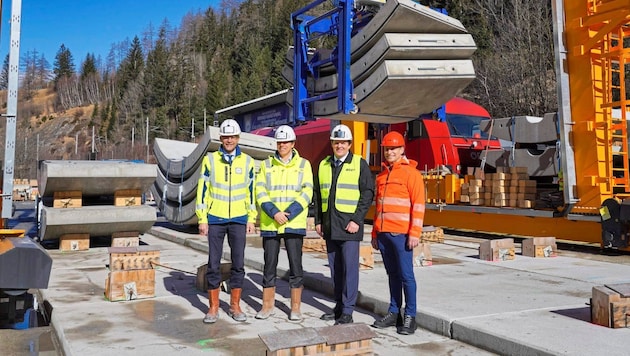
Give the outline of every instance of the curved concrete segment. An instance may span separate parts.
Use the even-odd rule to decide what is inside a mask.
[[[157,173],[157,166],[153,164],[137,163],[125,161],[43,161],[41,164],[39,182],[39,190],[42,197],[52,197],[54,192],[69,191],[81,191],[83,196],[111,195],[118,190],[135,189],[145,192],[155,181]]]
[[[556,146],[548,146],[541,150],[533,150],[525,148],[513,148],[502,151],[487,151],[486,164],[495,167],[527,167],[529,177],[557,176],[560,169],[559,157],[559,153]]]
[[[4,272],[9,271],[14,271],[7,273],[0,273],[0,290],[26,290],[32,288],[43,289],[48,288],[49,279],[52,265],[52,259],[44,249],[37,243],[28,237],[11,237],[0,239],[0,271]]]
[[[518,116],[481,121],[480,126],[481,130],[488,133],[492,130],[491,135],[500,139],[516,143],[539,143],[554,142],[558,140],[557,114],[553,113],[546,113],[543,117],[525,116]]]
[[[41,213],[41,224],[40,239],[45,240],[57,239],[65,234],[88,234],[92,236],[110,236],[117,232],[137,232],[141,234],[150,229],[156,221],[156,208],[146,205],[125,207],[115,206],[86,206],[79,208],[61,208],[43,207]]]
[[[419,4],[411,0],[389,0],[374,16],[370,22],[351,38],[351,52],[352,62],[361,57],[374,46],[381,36],[387,33],[465,34],[468,32],[460,21]],[[332,64],[328,64],[319,68],[320,73],[332,73],[337,72]],[[292,66],[293,58],[293,50],[288,50],[286,56],[287,65]],[[320,51],[326,58],[332,51],[324,49]]]
[[[204,156],[209,152],[213,152],[219,149],[220,145],[219,132],[219,127],[209,126],[205,134],[198,144],[172,140],[156,138],[154,145],[154,152],[159,166],[163,173],[169,180],[186,179],[192,176],[198,169]],[[239,145],[242,151],[257,159],[262,160],[266,158],[276,150],[276,146],[275,139],[258,135],[243,132],[240,136]]]
[[[405,122],[416,118],[422,113],[427,113],[436,109],[444,103],[444,98],[452,98],[464,87],[470,83],[475,77],[472,61],[468,60],[456,60],[452,61],[384,61],[367,80],[355,88],[356,102],[360,112],[352,115],[345,115],[338,111],[337,97],[315,102],[313,106],[313,116],[344,120],[351,120],[380,123],[392,123]],[[289,91],[287,101],[292,104],[293,92]]]
[[[196,225],[198,220],[195,212],[196,208],[196,200],[194,199],[190,201],[181,203],[170,200],[163,200],[162,191],[157,185],[153,185],[151,188],[157,207],[164,217],[171,223],[185,225]]]
[[[443,60],[470,59],[477,48],[471,34],[433,34],[411,33],[385,33],[366,54],[351,63],[351,78],[355,87],[361,83],[385,60]],[[317,93],[327,92],[336,89],[338,76],[334,71],[314,79],[310,75],[307,79],[307,86],[310,91]],[[288,65],[283,68],[283,76],[289,83],[293,83],[293,67]],[[288,51],[293,54],[293,48]]]

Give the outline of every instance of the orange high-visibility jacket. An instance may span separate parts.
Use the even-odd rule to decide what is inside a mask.
[[[376,211],[372,234],[375,239],[378,232],[385,232],[406,234],[414,238],[420,238],[422,230],[425,207],[425,193],[423,177],[416,167],[418,162],[404,158],[390,166],[387,162],[383,163],[383,170],[376,176]]]

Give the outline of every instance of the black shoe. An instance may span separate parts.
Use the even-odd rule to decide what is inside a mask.
[[[323,314],[320,318],[322,320],[330,321],[332,320],[336,320],[340,318],[342,314],[342,310],[335,307],[332,312]]]
[[[415,317],[410,315],[405,315],[403,321],[402,325],[397,330],[398,334],[409,335],[414,333],[417,326],[416,323]]]
[[[381,329],[393,326],[401,326],[402,324],[402,319],[400,313],[398,313],[388,312],[384,317],[379,320],[375,321],[372,325],[373,327]]]
[[[353,323],[353,320],[352,315],[348,314],[341,314],[341,315],[336,321],[334,325],[346,324]]]

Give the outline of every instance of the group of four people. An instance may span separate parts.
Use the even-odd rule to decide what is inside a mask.
[[[413,334],[416,328],[416,284],[413,269],[413,248],[418,245],[423,223],[425,201],[424,184],[416,162],[404,156],[404,137],[398,132],[389,132],[382,139],[385,161],[375,183],[369,166],[363,158],[351,153],[352,133],[346,125],[338,125],[331,130],[330,139],[333,154],[320,161],[317,177],[313,177],[311,164],[295,150],[296,135],[292,127],[284,125],[277,128],[274,135],[277,145],[276,153],[261,163],[259,172],[255,174],[254,159],[242,152],[238,144],[241,131],[237,121],[228,118],[219,127],[221,147],[203,158],[197,190],[196,212],[201,235],[207,236],[209,249],[207,274],[209,307],[203,323],[215,323],[218,318],[221,275],[220,267],[225,235],[231,250],[231,299],[228,313],[235,321],[244,321],[248,318],[239,306],[244,278],[244,255],[246,234],[254,233],[258,211],[256,204],[260,210],[260,229],[263,240],[264,255],[262,308],[256,315],[256,319],[266,319],[274,314],[276,277],[280,244],[283,239],[289,262],[289,281],[291,300],[290,321],[303,320],[300,309],[303,284],[302,247],[307,225],[308,208],[312,201],[315,206],[315,229],[325,240],[334,293],[335,307],[320,317],[324,320],[335,320],[335,325],[353,322],[352,314],[357,300],[359,279],[359,251],[364,232],[364,219],[376,195],[376,211],[372,233],[372,247],[381,252],[389,281],[390,301],[388,313],[372,325],[378,328],[395,326],[400,334]]]

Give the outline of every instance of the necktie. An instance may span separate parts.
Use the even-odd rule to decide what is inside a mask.
[[[338,159],[336,159],[335,162],[335,167],[339,167],[341,165],[342,161]]]

